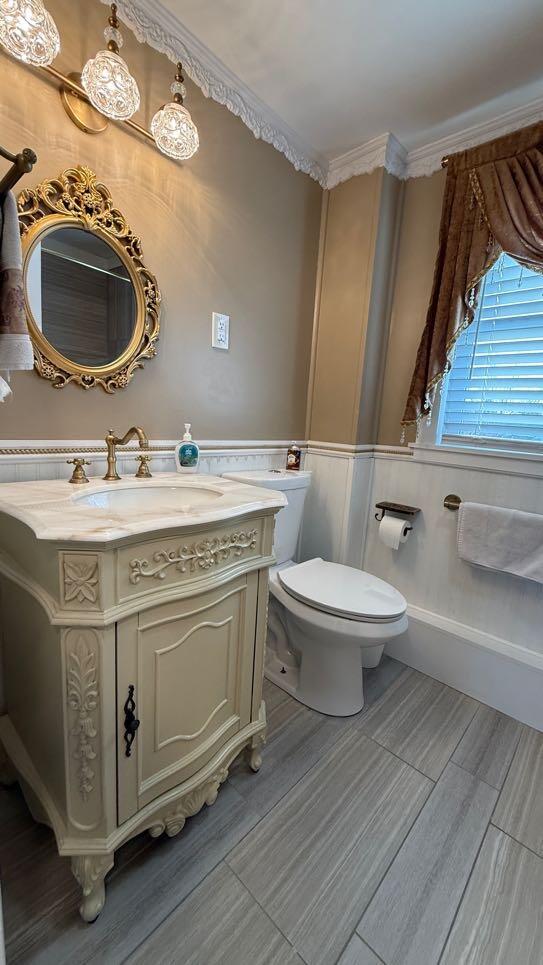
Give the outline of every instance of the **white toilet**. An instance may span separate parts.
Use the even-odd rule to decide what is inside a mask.
[[[258,470],[224,474],[227,478],[284,492],[289,503],[276,517],[274,544],[276,564],[270,571],[270,590],[267,651],[265,673],[268,678],[301,702],[324,714],[347,717],[360,711],[364,703],[362,667],[372,668],[378,665],[387,641],[407,630],[406,600],[398,591],[382,580],[358,569],[318,558],[296,564],[294,560],[302,519],[304,501],[311,478],[310,471]]]

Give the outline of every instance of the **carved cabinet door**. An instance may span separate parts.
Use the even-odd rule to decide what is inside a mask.
[[[120,622],[117,626],[118,776],[119,823],[123,821],[161,794],[180,784],[205,765],[236,732],[250,721],[255,641],[255,620],[257,601],[257,574],[248,574],[207,592],[145,610]],[[136,730],[134,718],[140,722]]]

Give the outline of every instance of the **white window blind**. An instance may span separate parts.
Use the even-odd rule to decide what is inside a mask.
[[[543,443],[543,275],[523,267],[504,253],[487,274],[482,285],[476,319],[457,340],[450,372],[446,379],[441,407],[441,444],[465,442],[475,439],[487,445],[498,442],[506,447],[540,448]]]

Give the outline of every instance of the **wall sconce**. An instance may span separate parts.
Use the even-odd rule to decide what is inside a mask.
[[[175,160],[188,160],[198,150],[199,140],[197,128],[182,101],[186,93],[180,63],[172,87],[173,100],[157,111],[152,120],[152,133],[133,120],[132,116],[140,106],[139,89],[119,51],[123,41],[119,28],[116,4],[112,3],[108,25],[104,32],[107,48],[100,51],[84,65],[82,75],[71,73],[67,76],[53,66],[52,61],[60,51],[60,38],[56,24],[41,0],[0,0],[0,43],[8,53],[27,64],[41,68],[58,82],[64,109],[72,121],[81,129],[89,133],[100,133],[107,128],[109,118],[125,124],[158,147],[161,152]]]
[[[83,69],[81,77],[82,85],[86,92],[92,105],[101,113],[115,120],[127,120],[139,109],[140,97],[138,86],[131,74],[126,63],[119,55],[119,49],[122,45],[123,39],[119,27],[116,4],[112,3],[108,25],[104,31],[104,37],[107,42],[107,48],[98,52],[95,57],[87,62]]]
[[[182,65],[178,62],[176,75],[170,89],[173,96],[173,101],[165,105],[155,114],[151,123],[151,130],[157,146],[161,152],[172,158],[180,160],[187,160],[195,154],[199,146],[199,139],[198,132],[189,112],[183,105],[183,99],[186,94],[186,89],[183,82]]]
[[[0,43],[11,55],[25,63],[37,66],[45,66],[50,64],[60,51],[60,36],[54,20],[44,6],[42,0],[0,0]]]

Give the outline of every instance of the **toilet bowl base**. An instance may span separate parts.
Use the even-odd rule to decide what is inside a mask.
[[[264,675],[269,680],[299,702],[312,709],[328,716],[339,716],[346,717],[355,715],[364,707],[362,665],[359,665],[359,685],[351,688],[351,693],[347,695],[343,692],[340,698],[330,693],[324,688],[312,686],[310,681],[307,687],[300,686],[300,669],[286,666],[280,661],[272,650],[268,649]]]

